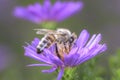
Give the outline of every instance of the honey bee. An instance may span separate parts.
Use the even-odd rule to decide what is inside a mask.
[[[44,36],[38,44],[37,47],[37,52],[38,54],[42,53],[45,48],[50,48],[51,45],[55,44],[56,48],[56,53],[59,53],[60,49],[61,50],[65,52],[69,52],[70,49],[74,43],[77,37],[75,33],[71,33],[71,31],[67,29],[61,28],[60,28],[56,30],[42,29],[34,29],[37,30],[36,34],[44,35]],[[61,48],[64,47],[64,49]]]

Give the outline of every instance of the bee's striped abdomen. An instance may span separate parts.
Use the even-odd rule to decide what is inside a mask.
[[[43,48],[48,48],[55,42],[55,38],[53,34],[48,34],[50,35],[47,35],[44,37],[42,39],[39,43],[37,47],[37,53],[39,54],[45,49]]]
[[[46,46],[47,44],[47,43],[43,43],[43,41],[46,42],[44,41],[46,40],[41,40],[38,45],[37,48],[37,53],[40,54]]]

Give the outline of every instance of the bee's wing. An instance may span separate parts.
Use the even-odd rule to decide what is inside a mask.
[[[56,31],[47,29],[33,29],[37,31],[36,34],[40,34],[43,35],[49,33],[53,34],[57,32]]]

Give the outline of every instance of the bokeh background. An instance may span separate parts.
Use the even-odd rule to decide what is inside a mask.
[[[42,80],[47,79],[52,80],[57,77],[55,73],[50,74],[46,74],[39,72],[44,68],[42,67],[26,67],[27,64],[35,63],[39,63],[38,62],[24,56],[24,51],[23,46],[25,45],[25,41],[30,43],[35,37],[41,37],[37,35],[36,35],[34,30],[32,29],[39,28],[40,28],[40,26],[31,22],[20,19],[17,18],[12,15],[14,8],[19,5],[25,6],[29,4],[32,4],[36,2],[41,2],[44,0],[0,0],[0,80]],[[95,33],[101,33],[103,37],[103,42],[107,43],[108,49],[104,54],[99,57],[99,59],[98,63],[103,67],[105,71],[103,80],[120,80],[120,78],[118,79],[111,79],[112,73],[110,65],[112,65],[112,69],[115,68],[114,65],[119,64],[120,56],[116,53],[120,47],[120,0],[82,0],[84,4],[84,7],[82,11],[80,11],[69,18],[62,22],[58,23],[58,28],[62,27],[67,28],[74,32],[76,32],[79,36],[80,31],[83,29],[87,29],[90,33],[91,35]],[[111,57],[113,56],[117,56],[113,59],[112,57],[113,63],[111,63]],[[119,62],[118,63],[114,64],[114,59]],[[116,70],[119,71],[118,74],[120,77],[120,70]],[[119,68],[120,66],[120,65],[117,67]]]

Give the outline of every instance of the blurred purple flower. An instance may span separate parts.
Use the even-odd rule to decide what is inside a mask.
[[[60,0],[56,1],[52,6],[52,3],[49,1],[51,0],[44,0],[43,6],[42,4],[36,3],[32,5],[30,5],[26,7],[19,6],[15,8],[14,12],[13,12],[16,17],[31,21],[35,23],[39,24],[46,21],[54,22],[58,22],[63,20],[67,18],[77,11],[82,9],[83,5],[83,3],[79,1],[80,2],[72,2],[74,1],[66,2],[60,2]]]
[[[50,73],[54,71],[59,68],[60,70],[59,74],[58,75],[57,80],[61,80],[62,76],[64,72],[64,69],[67,67],[73,67],[79,65],[88,60],[94,57],[107,49],[107,48],[106,44],[99,44],[99,43],[101,40],[101,34],[96,35],[95,33],[89,41],[88,42],[89,36],[89,32],[88,34],[87,30],[83,30],[80,34],[74,45],[68,54],[64,53],[62,54],[64,59],[60,59],[59,56],[55,55],[55,46],[50,46],[52,47],[48,49],[44,49],[44,53],[38,54],[36,52],[36,47],[38,44],[40,40],[37,38],[34,39],[31,44],[27,44],[29,45],[24,47],[25,51],[25,56],[27,56],[37,60],[41,62],[43,62],[43,64],[32,64],[27,66],[48,66],[53,67],[49,70],[42,70],[42,72],[45,72]]]
[[[0,44],[0,72],[4,70],[10,66],[14,60],[13,59],[13,50],[12,52],[11,48],[4,44]]]

